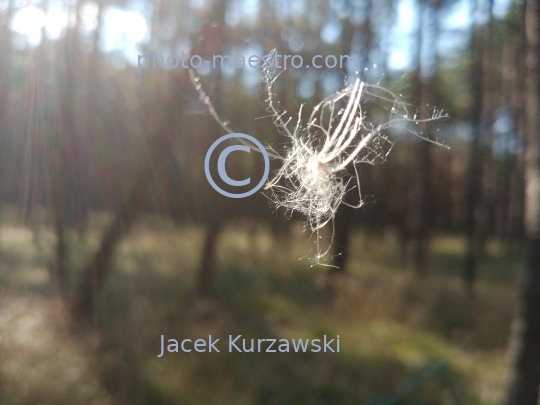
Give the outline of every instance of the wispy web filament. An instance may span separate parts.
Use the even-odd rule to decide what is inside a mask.
[[[384,162],[393,145],[384,132],[390,128],[400,126],[405,130],[427,141],[441,145],[419,132],[417,124],[442,118],[442,111],[435,110],[426,119],[418,119],[416,114],[411,114],[407,106],[397,95],[379,85],[372,85],[357,79],[350,85],[323,100],[315,106],[307,122],[303,123],[303,104],[299,109],[295,124],[285,110],[280,110],[273,91],[273,86],[279,75],[273,67],[263,71],[262,82],[267,93],[266,106],[278,131],[289,139],[289,143],[285,151],[281,153],[271,148],[270,156],[283,162],[280,168],[266,185],[267,194],[277,208],[281,207],[290,212],[298,212],[305,217],[307,229],[316,236],[316,252],[313,263],[324,264],[322,259],[327,258],[331,250],[334,231],[333,220],[340,205],[345,203],[345,195],[355,187],[358,191],[358,201],[354,208],[363,206],[357,164],[362,163],[374,164]],[[208,98],[201,89],[194,74],[190,72],[193,82],[214,118],[229,132],[233,132],[218,116]],[[388,114],[383,121],[371,119],[367,116],[368,108],[376,104]],[[321,229],[330,223],[332,224],[331,237],[326,249],[321,249]],[[346,169],[354,169],[354,175],[350,174]]]

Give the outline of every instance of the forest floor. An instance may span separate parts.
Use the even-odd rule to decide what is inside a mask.
[[[310,267],[310,261],[297,259],[308,254],[313,241],[294,227],[291,240],[279,247],[263,227],[230,227],[220,236],[215,299],[197,299],[195,285],[204,232],[195,226],[176,229],[157,218],[141,221],[121,244],[99,305],[96,330],[83,336],[71,334],[62,303],[50,286],[48,265],[52,258],[54,239],[49,230],[42,231],[40,248],[34,242],[31,230],[11,223],[0,229],[0,404],[128,404],[132,405],[187,404],[273,404],[277,405],[360,404],[498,404],[504,394],[508,363],[506,355],[511,323],[515,310],[516,282],[520,266],[519,258],[506,258],[495,243],[489,244],[481,266],[475,301],[466,301],[460,276],[464,242],[457,236],[438,236],[433,242],[428,276],[420,278],[404,268],[394,236],[391,232],[374,237],[362,231],[353,235],[349,276],[340,280],[330,295],[327,284],[328,267]],[[341,353],[172,353],[158,359],[161,335],[179,339],[213,336],[226,341],[229,334],[252,338],[302,338],[341,335]],[[82,243],[70,236],[71,268],[79,269],[96,247],[105,221],[98,221]],[[76,270],[72,282],[77,282]]]

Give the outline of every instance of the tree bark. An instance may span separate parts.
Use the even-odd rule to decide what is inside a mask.
[[[410,191],[410,234],[412,238],[412,259],[411,264],[415,273],[420,276],[425,276],[427,272],[427,259],[429,251],[430,237],[430,224],[433,216],[431,199],[432,193],[431,171],[432,167],[431,156],[431,143],[420,139],[413,147],[414,154],[412,179]],[[436,39],[438,35],[438,27],[437,16],[439,3],[423,0],[419,0],[418,4],[420,16],[417,37],[417,67],[414,79],[414,93],[420,103],[428,107],[435,105],[436,93],[436,70],[437,60]],[[423,136],[429,137],[430,124],[426,123],[421,125]],[[424,64],[424,48],[429,49],[429,63]],[[418,118],[426,118],[424,115]],[[431,41],[427,42],[429,37]]]
[[[108,272],[114,251],[138,216],[151,183],[151,177],[147,172],[145,175],[139,176],[133,187],[131,192],[115,212],[113,223],[109,226],[97,252],[83,270],[83,279],[78,292],[73,301],[71,309],[73,319],[91,320],[94,312],[94,302]]]
[[[523,56],[526,52],[526,41],[525,25],[523,22],[519,27],[517,38],[509,47],[514,48],[511,56],[511,60],[508,64],[507,75],[511,77],[506,81],[508,86],[505,90],[506,94],[510,94],[510,100],[514,121],[516,125],[515,133],[519,140],[524,141],[526,128],[525,123],[525,102],[524,97],[526,85],[525,75],[522,73],[526,71],[525,59]],[[509,203],[507,229],[506,249],[508,257],[512,257],[521,252],[521,243],[523,239],[524,207],[525,192],[524,169],[524,153],[520,152],[518,155],[511,158],[511,168],[509,194]],[[521,6],[520,15],[525,16],[525,1]]]
[[[488,21],[483,40],[483,52],[481,64],[483,63],[482,107],[481,120],[479,131],[483,158],[482,165],[481,193],[482,197],[478,209],[478,249],[477,253],[480,260],[486,256],[486,247],[489,237],[493,235],[495,228],[495,208],[497,204],[495,191],[497,182],[491,147],[493,143],[493,117],[497,106],[501,102],[496,98],[495,85],[495,81],[498,74],[494,68],[495,63],[494,58],[494,21],[493,12],[494,0],[488,0],[487,5]]]
[[[513,346],[513,372],[507,395],[506,405],[538,405],[540,381],[540,129],[540,37],[539,33],[540,21],[540,8],[538,0],[532,0],[527,3],[526,18],[526,26],[528,47],[527,58],[526,114],[527,135],[526,164],[525,248],[525,260],[520,288],[520,310],[516,325]]]
[[[473,59],[470,78],[472,91],[471,122],[473,128],[472,139],[470,143],[469,150],[467,177],[465,196],[465,213],[464,222],[466,245],[466,249],[463,273],[463,279],[467,296],[472,297],[474,293],[474,286],[477,275],[477,258],[479,247],[477,216],[477,211],[481,195],[481,187],[483,154],[481,144],[481,128],[483,107],[484,50],[477,24],[473,24],[472,29],[471,51],[473,52]],[[477,8],[477,0],[475,4],[473,16]]]
[[[217,246],[221,227],[219,221],[213,221],[207,225],[206,233],[203,248],[200,268],[198,272],[198,283],[197,290],[200,297],[209,297],[215,295],[215,287],[214,282],[215,276],[216,260]]]
[[[332,263],[333,267],[327,272],[326,289],[326,293],[331,302],[338,297],[342,281],[347,277],[348,273],[347,264],[349,256],[350,244],[351,224],[352,220],[351,215],[351,209],[345,206],[341,206],[338,211],[334,220],[335,224],[335,231],[332,249]],[[348,199],[352,200],[347,194]]]
[[[350,244],[351,223],[353,219],[353,214],[351,211],[350,207],[342,206],[338,210],[334,221],[335,223],[335,231],[333,245],[334,243],[332,264],[337,267],[330,270],[329,275],[331,276],[337,273],[344,274],[348,271],[346,266],[349,254]],[[347,200],[351,201],[352,199],[347,195]],[[357,190],[349,192],[351,193]]]

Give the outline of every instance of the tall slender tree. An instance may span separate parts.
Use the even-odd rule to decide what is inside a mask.
[[[413,245],[412,266],[416,274],[423,275],[427,273],[427,257],[429,248],[430,232],[430,224],[433,216],[431,206],[432,189],[431,172],[431,142],[417,142],[414,149],[413,176],[410,192],[411,203],[410,208],[410,229]],[[429,109],[435,104],[436,92],[436,76],[437,54],[436,39],[438,35],[438,12],[443,2],[439,0],[419,0],[417,4],[419,17],[417,39],[417,67],[414,78],[414,86],[413,90],[419,103]],[[430,128],[429,123],[424,123],[421,130],[429,137]]]
[[[537,405],[539,400],[540,374],[540,193],[540,34],[540,5],[538,0],[530,0],[527,4],[526,14],[527,52],[526,120],[527,135],[526,164],[525,258],[520,288],[520,310],[516,325],[513,344],[513,372],[507,395],[506,405]]]
[[[467,174],[467,181],[465,191],[465,211],[464,224],[466,240],[466,250],[463,277],[468,295],[472,297],[477,270],[477,254],[479,250],[478,243],[477,209],[481,196],[482,163],[483,157],[481,143],[481,135],[482,115],[484,108],[483,104],[484,70],[484,52],[483,32],[474,21],[471,27],[471,41],[470,48],[472,56],[470,75],[472,102],[470,113],[470,119],[473,130],[469,150]],[[478,8],[478,0],[473,0],[473,16]]]

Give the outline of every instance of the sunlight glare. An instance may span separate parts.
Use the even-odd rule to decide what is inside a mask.
[[[46,15],[45,22],[45,28],[46,34],[48,39],[53,40],[57,40],[62,38],[68,23],[68,18],[66,12],[60,9],[54,9],[49,11]]]
[[[137,44],[148,41],[149,37],[149,30],[147,21],[141,14],[131,11],[126,11],[116,7],[109,7],[104,10],[104,22],[101,45],[101,49],[106,52],[109,52],[117,50],[126,53],[132,53],[131,51]]]
[[[45,14],[42,10],[34,6],[27,6],[17,11],[10,22],[10,26],[11,30],[24,36],[26,41],[26,44],[31,47],[37,47],[41,43],[42,35],[42,29],[45,24]]]

